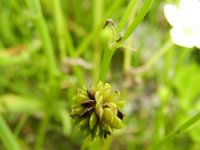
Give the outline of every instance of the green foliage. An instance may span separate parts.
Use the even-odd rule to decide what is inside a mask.
[[[50,150],[81,149],[97,149],[106,150],[113,149],[117,150],[126,149],[134,150],[138,149],[165,150],[171,149],[182,150],[198,150],[200,143],[200,114],[200,78],[199,49],[192,49],[182,48],[173,44],[169,36],[169,26],[163,15],[163,4],[173,1],[165,0],[145,0],[141,1],[131,0],[80,0],[0,0],[0,7],[0,135],[0,149],[16,150],[21,149],[39,150],[46,149]],[[97,138],[91,142],[72,122],[71,115],[79,115],[84,111],[80,104],[71,112],[74,101],[72,97],[77,94],[77,89],[85,85],[90,88],[100,81],[111,83],[103,88],[101,95],[112,94],[105,105],[97,93],[98,103],[94,107],[99,107],[98,112],[93,113],[88,117],[77,121],[78,126],[85,126],[92,131],[98,127],[100,117],[103,121],[99,124],[104,124],[102,134],[111,132],[113,128],[121,128],[105,139]],[[121,92],[120,101],[114,101],[117,95],[110,92],[110,85],[115,90],[119,88]],[[88,103],[88,94],[76,98],[83,103]],[[125,115],[123,121],[123,128],[121,120],[117,114],[117,110],[121,110]],[[107,19],[113,22],[103,28]]]

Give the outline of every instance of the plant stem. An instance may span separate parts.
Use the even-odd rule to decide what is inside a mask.
[[[141,10],[134,20],[130,25],[126,31],[124,36],[120,42],[118,43],[114,43],[114,46],[110,49],[105,49],[103,59],[101,67],[99,80],[100,80],[104,81],[106,77],[112,56],[113,56],[114,52],[118,46],[119,44],[120,46],[122,42],[126,40],[138,25],[142,20],[148,11],[152,4],[155,0],[146,0],[141,9]],[[135,5],[135,2],[132,1],[129,5],[126,12],[125,13],[123,17],[123,19],[120,23],[120,26],[118,28],[118,32],[123,29],[123,25],[125,25],[125,21],[128,19],[129,15],[128,12],[129,14]]]
[[[102,53],[101,55],[101,49],[99,41],[99,35],[96,35],[96,37],[94,41],[93,48],[94,46],[94,57],[93,62],[95,70],[94,68],[93,71],[93,75],[94,81],[96,81],[98,77],[98,73],[99,74],[96,70],[100,70],[99,66],[100,66],[101,57]],[[102,19],[103,13],[103,6],[104,0],[94,0],[94,5],[93,3],[94,8],[93,8],[94,13],[93,18],[93,28],[96,28]]]
[[[69,32],[67,24],[64,24],[65,20],[64,22],[62,10],[60,2],[60,0],[55,0],[53,1],[54,7],[55,23],[56,23],[57,31],[58,40],[60,52],[61,63],[62,63],[66,56],[66,49],[68,50],[69,54],[70,57],[74,58],[75,56],[75,50],[70,33]],[[74,73],[75,73],[80,85],[84,84],[83,83],[83,78],[81,70],[76,66],[74,66],[73,69]],[[65,43],[65,39],[66,41],[66,46]]]
[[[141,9],[138,14],[135,18],[131,24],[127,29],[124,34],[124,36],[120,42],[121,43],[125,41],[132,33],[136,28],[141,21],[142,21],[144,17],[147,13],[154,1],[157,1],[155,0],[145,0],[145,1]]]
[[[4,143],[6,148],[9,150],[19,150],[21,149],[18,144],[16,139],[15,138],[15,137],[10,130],[5,121],[3,117],[0,115],[0,137],[3,142]]]
[[[65,57],[66,55],[66,50],[67,50],[70,56],[74,57],[75,53],[74,54],[75,50],[74,45],[69,31],[67,23],[66,22],[65,24],[66,20],[64,20],[63,15],[61,4],[61,1],[59,0],[54,0],[54,9],[55,21],[57,28],[57,30],[58,38],[60,42],[59,41],[60,48],[62,48],[61,54],[62,53],[64,54],[62,54],[63,56],[61,57]],[[66,40],[66,44],[65,46],[65,42]]]
[[[116,0],[111,6],[105,14],[105,15],[103,19],[104,20],[101,20],[99,25],[91,31],[88,35],[82,42],[78,47],[76,52],[75,57],[77,57],[81,55],[87,48],[90,43],[94,40],[96,36],[100,31],[103,27],[104,22],[105,24],[105,19],[106,19],[111,16],[114,11],[121,5],[122,1],[123,0]]]
[[[48,63],[50,78],[51,78],[57,75],[56,61],[53,48],[52,42],[49,34],[47,25],[42,14],[41,8],[39,0],[27,0],[28,5],[32,11],[34,16],[35,25],[40,35],[44,48],[45,53],[47,58]]]
[[[166,144],[176,136],[181,134],[187,130],[187,129],[193,125],[198,121],[200,120],[200,112],[198,113],[189,119],[184,123],[176,129],[173,131],[167,136],[162,140],[156,144],[156,145],[151,148],[150,149],[150,150],[159,149],[165,144]]]
[[[111,60],[116,48],[114,47],[110,49],[108,48],[104,50],[103,58],[101,66],[99,80],[104,81],[105,81],[106,75],[108,71],[110,63]]]
[[[166,42],[163,46],[157,53],[152,56],[152,58],[151,58],[146,62],[144,66],[146,67],[144,68],[150,68],[154,63],[155,65],[155,61],[156,63],[169,49],[170,51],[170,49],[173,45],[172,41],[170,40]]]
[[[129,4],[123,16],[122,15],[122,19],[121,19],[117,28],[117,33],[119,34],[125,26],[128,21],[129,16],[131,15],[133,10],[134,10],[135,5],[137,1],[138,0],[131,0],[129,3]]]
[[[131,68],[132,55],[132,51],[127,48],[125,48],[124,55],[124,64],[123,64],[125,76],[127,76]],[[134,5],[134,6],[132,6],[133,4],[131,3],[129,3],[129,5],[127,9],[130,9],[129,11],[126,11],[125,14],[127,15],[124,15],[122,19],[125,18],[124,21],[124,22],[127,21],[128,17],[128,14],[126,14],[127,13],[131,13],[129,18],[131,19],[128,21],[128,25],[130,25],[134,18],[136,12],[134,9],[132,12],[130,11],[135,6],[135,2]],[[127,38],[126,45],[127,47],[131,47],[132,46],[132,42],[133,38],[129,38],[128,40]],[[123,27],[120,27],[118,27],[118,33],[121,32],[122,28]],[[124,27],[125,24],[120,22],[121,24],[121,26],[122,26],[122,23]],[[131,7],[131,9],[129,8]]]
[[[65,27],[63,17],[62,9],[60,4],[60,0],[53,0],[54,10],[54,16],[55,24],[57,32],[58,46],[59,46],[60,54],[60,58],[61,62],[63,61],[66,56],[66,48],[64,36],[65,34]]]
[[[16,126],[16,127],[14,131],[15,136],[17,137],[19,135],[20,131],[26,122],[28,118],[28,115],[26,114],[24,114],[20,119]]]
[[[114,43],[114,46],[110,49],[106,49],[104,52],[104,54],[100,71],[99,81],[100,80],[104,81],[106,77],[110,63],[111,60],[114,53],[114,52],[118,46],[119,45],[130,36],[130,35],[142,20],[148,11],[150,7],[154,1],[155,0],[146,0],[139,13],[136,17],[135,19],[130,25],[125,33],[124,37],[122,39],[119,43]],[[127,11],[126,10],[124,17],[123,15],[123,20],[121,21],[120,26],[118,29],[118,31],[122,30],[123,26],[124,24],[125,26],[125,21],[128,19],[129,15],[128,13],[130,13],[135,4],[133,2],[129,4]]]
[[[41,150],[42,149],[42,145],[44,142],[46,129],[49,122],[49,115],[48,114],[45,116],[44,117],[40,124],[37,137],[36,141],[35,150]]]
[[[134,74],[138,74],[144,72],[148,70],[162,57],[166,52],[170,50],[170,49],[173,45],[172,41],[170,40],[168,40],[158,52],[157,50],[157,53],[152,56],[144,65],[138,68],[137,68],[134,70],[133,71]]]
[[[156,112],[155,117],[156,119],[154,120],[156,120],[154,124],[154,130],[153,130],[151,139],[152,143],[158,142],[157,141],[158,139],[162,139],[165,135],[166,130],[165,132],[166,118],[165,120],[166,116],[165,109],[168,103],[169,98],[170,100],[170,95],[168,95],[168,96],[164,98],[162,97],[160,97],[160,104]]]

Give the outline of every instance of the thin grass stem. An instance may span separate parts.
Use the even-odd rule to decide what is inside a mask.
[[[28,5],[30,9],[31,9],[34,16],[35,25],[40,35],[42,43],[44,48],[45,54],[47,58],[48,66],[50,77],[51,78],[57,75],[56,61],[53,47],[51,39],[49,33],[47,25],[44,18],[42,14],[42,12],[39,0],[27,0]]]
[[[119,34],[125,26],[128,21],[128,19],[134,10],[135,5],[137,1],[138,0],[131,0],[129,3],[127,8],[126,11],[125,11],[123,16],[122,17],[122,18],[119,23],[117,29],[117,33]]]
[[[123,37],[121,41],[119,42],[121,43],[125,41],[132,33],[143,19],[144,17],[147,13],[151,6],[152,6],[153,2],[157,1],[155,0],[145,0],[145,1],[141,9],[138,14],[130,25],[125,32]]]
[[[15,137],[10,130],[3,117],[0,115],[0,137],[5,146],[8,150],[21,150],[21,149],[16,139],[15,138]]]
[[[43,142],[44,144],[45,136],[47,134],[45,134],[49,121],[49,115],[47,114],[48,115],[44,117],[40,124],[38,131],[38,133],[35,146],[35,150],[41,150],[42,148]]]
[[[198,121],[200,120],[200,112],[198,113],[189,119],[184,123],[170,133],[163,139],[160,141],[154,146],[150,148],[150,150],[154,150],[161,149],[162,146],[166,145],[169,141],[173,139],[177,136],[185,132],[186,132],[187,129],[193,125]]]

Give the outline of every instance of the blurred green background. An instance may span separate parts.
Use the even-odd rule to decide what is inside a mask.
[[[72,98],[76,91],[77,87],[88,86],[96,82],[99,75],[103,51],[109,44],[114,35],[110,26],[103,29],[103,25],[107,18],[112,18],[116,28],[128,5],[131,0],[42,0],[38,1],[30,0],[0,0],[0,112],[10,129],[13,136],[23,150],[31,150],[35,149],[54,150],[99,149],[104,150],[115,149],[142,150],[149,149],[200,110],[200,50],[196,48],[189,49],[172,44],[169,33],[170,27],[164,16],[163,7],[165,3],[176,2],[171,0],[156,0],[146,16],[133,33],[123,44],[127,49],[122,47],[117,49],[112,59],[106,80],[116,89],[121,90],[121,99],[126,100],[124,124],[124,128],[117,131],[110,137],[104,141],[97,139],[89,144],[84,141],[85,136],[71,123],[70,110],[73,102]],[[197,122],[187,130],[166,143],[158,150],[200,150],[200,123]],[[127,25],[131,22],[145,1],[138,0]],[[6,140],[1,129],[0,149],[6,149]],[[131,48],[137,50],[131,52]]]

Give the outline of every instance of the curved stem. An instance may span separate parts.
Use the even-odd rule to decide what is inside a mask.
[[[17,141],[7,125],[3,117],[0,115],[0,137],[3,142],[4,143],[6,148],[9,150],[19,150],[21,149],[18,144]]]
[[[56,76],[58,72],[56,62],[53,46],[51,41],[51,37],[50,37],[47,25],[43,16],[39,0],[27,0],[28,5],[30,9],[31,9],[34,16],[35,16],[34,21],[35,21],[35,25],[40,35],[41,40],[44,47],[44,51],[46,55],[48,63],[49,63],[48,68],[49,66],[49,71],[50,77],[51,79]]]
[[[165,144],[167,144],[167,143],[178,135],[182,134],[184,132],[190,127],[196,123],[196,122],[200,120],[200,112],[198,113],[189,119],[184,123],[169,134],[162,140],[158,142],[155,146],[151,147],[150,150],[154,150],[159,149]]]
[[[173,45],[172,41],[170,40],[168,40],[159,51],[156,52],[158,53],[156,53],[142,66],[132,70],[131,73],[135,74],[139,74],[144,72],[150,69],[162,56],[170,50]]]
[[[121,43],[125,41],[132,33],[143,19],[144,17],[145,16],[152,5],[154,1],[157,1],[155,0],[146,0],[143,5],[137,16],[135,18],[131,24],[127,29],[124,34],[124,36],[120,42]]]
[[[134,10],[135,5],[137,1],[138,0],[131,0],[129,3],[129,4],[123,16],[122,15],[122,19],[121,19],[117,28],[117,33],[120,33],[128,21],[129,16],[131,15],[133,10]]]

